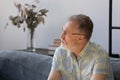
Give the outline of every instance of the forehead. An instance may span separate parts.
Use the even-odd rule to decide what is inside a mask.
[[[63,30],[68,31],[78,31],[78,27],[77,29],[78,23],[75,21],[67,21],[63,27]]]

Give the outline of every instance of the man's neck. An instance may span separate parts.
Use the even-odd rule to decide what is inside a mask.
[[[73,48],[73,50],[72,50],[76,58],[78,57],[80,53],[84,48],[88,42],[86,41],[87,42],[82,42],[82,43]]]

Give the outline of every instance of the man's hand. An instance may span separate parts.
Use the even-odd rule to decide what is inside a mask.
[[[61,75],[59,71],[54,71],[52,69],[49,75],[48,80],[60,80],[61,79]]]
[[[90,80],[106,80],[106,75],[102,74],[93,74]]]

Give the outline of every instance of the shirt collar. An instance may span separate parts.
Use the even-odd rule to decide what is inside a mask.
[[[83,57],[88,53],[89,46],[91,42],[88,42],[81,52],[80,52],[78,57],[82,58]],[[69,50],[67,50],[68,56],[73,56],[73,52],[72,52]]]
[[[78,57],[83,58],[85,55],[86,57],[87,52],[88,54],[89,47],[91,42],[88,42],[85,46],[81,52],[80,52]]]

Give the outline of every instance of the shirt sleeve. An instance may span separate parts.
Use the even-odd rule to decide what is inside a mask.
[[[109,67],[110,65],[108,53],[106,51],[100,50],[98,53],[98,55],[95,59],[95,64],[93,70],[93,74],[108,74],[109,70]]]
[[[59,65],[61,58],[62,55],[60,53],[60,48],[58,47],[55,51],[53,58],[52,64],[52,68],[50,69],[54,70],[59,71],[59,69],[60,63]]]

